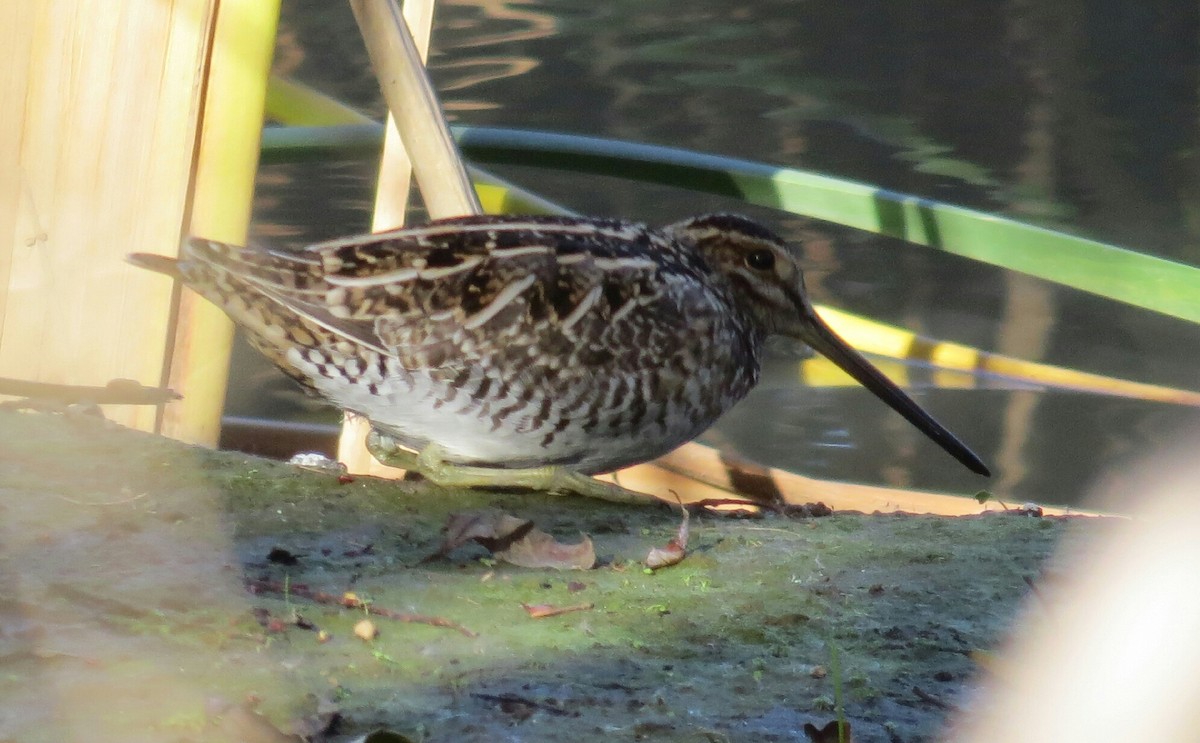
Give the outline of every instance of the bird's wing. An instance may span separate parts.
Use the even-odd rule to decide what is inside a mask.
[[[515,368],[547,364],[586,368],[610,362],[623,339],[636,342],[635,334],[648,335],[647,323],[681,328],[686,321],[681,308],[665,291],[664,279],[680,270],[678,257],[663,236],[642,226],[623,222],[556,218],[473,218],[438,222],[351,245],[331,243],[312,248],[324,257],[324,281],[333,289],[327,294],[338,316],[359,324],[360,336],[368,323],[372,337],[408,368],[432,368],[478,363],[485,360]]]
[[[252,330],[297,319],[307,326],[397,358],[408,369],[430,369],[499,362],[515,369],[546,364],[583,370],[616,362],[623,353],[665,341],[687,328],[689,310],[675,287],[708,268],[660,232],[622,221],[547,217],[468,217],[434,222],[421,226],[318,243],[299,251],[233,247],[212,241],[192,239],[180,264],[185,280],[232,313],[239,303],[255,303],[257,315],[269,314],[264,301],[275,307],[280,317],[248,323]]]

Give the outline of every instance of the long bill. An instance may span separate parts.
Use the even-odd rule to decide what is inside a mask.
[[[981,475],[990,476],[990,470],[977,455],[915,402],[889,379],[835,333],[816,313],[809,302],[800,296],[792,296],[800,316],[802,328],[802,340],[833,362],[892,408],[967,468]]]

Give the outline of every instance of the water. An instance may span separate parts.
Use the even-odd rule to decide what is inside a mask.
[[[714,0],[591,3],[443,0],[438,6],[431,70],[452,118],[463,123],[538,128],[664,144],[821,171],[1054,227],[1171,259],[1200,264],[1200,114],[1200,9],[1193,3],[802,2],[779,0],[731,4]],[[1180,387],[1199,387],[1200,330],[1190,324],[951,256],[695,194],[604,179],[513,168],[500,173],[579,211],[663,223],[694,212],[736,208],[764,218],[800,243],[816,300],[929,335],[1011,355],[1118,377]],[[709,437],[754,459],[818,476],[969,493],[988,485],[1005,499],[1074,504],[1094,487],[1200,423],[1196,409],[1076,393],[1004,388],[964,390],[914,389],[917,399],[993,464],[999,475],[988,484],[963,470],[861,389],[810,389],[794,381],[795,358],[785,352],[770,362],[766,382]],[[365,162],[269,166],[260,179],[255,230],[262,236],[295,243],[367,229],[374,165]],[[349,9],[323,0],[289,0],[284,6],[279,66],[297,77],[377,115],[384,111]],[[230,412],[240,415],[279,415],[294,399],[252,363],[239,360]]]

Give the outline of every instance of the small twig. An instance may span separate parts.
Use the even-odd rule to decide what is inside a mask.
[[[778,512],[780,509],[773,504],[748,499],[738,498],[709,498],[690,502],[685,505],[690,509],[712,508],[720,506],[732,505],[737,506],[745,506]]]
[[[777,534],[792,536],[805,536],[794,529],[790,529],[777,527],[749,525],[740,526],[739,529],[745,531],[754,531],[769,532]]]
[[[19,397],[35,400],[49,400],[69,404],[85,403],[123,405],[157,405],[180,399],[180,395],[171,389],[144,386],[135,381],[126,379],[115,379],[103,386],[68,385],[0,377],[0,395]]]
[[[148,491],[117,500],[113,501],[95,502],[90,502],[74,499],[61,494],[52,494],[56,497],[66,502],[76,505],[87,507],[103,507],[123,505],[137,501],[149,495]]]
[[[1049,608],[1050,605],[1045,596],[1033,579],[1028,576],[1023,576],[1023,580],[1026,584],[1037,601],[1044,608]]]
[[[587,611],[594,609],[594,603],[588,602],[569,606],[559,607],[544,604],[534,605],[523,603],[520,605],[524,608],[531,618],[538,619],[552,617],[574,612]]]
[[[925,691],[917,686],[913,686],[911,690],[918,698],[940,709],[947,710],[954,710],[955,706]]]
[[[787,517],[821,517],[831,515],[834,511],[822,502],[816,502],[801,504],[764,502],[739,498],[712,498],[689,502],[685,507],[692,510],[710,509],[727,505],[751,507],[756,510],[748,512],[753,516],[758,516],[764,511]],[[718,516],[724,512],[715,511]],[[727,512],[732,515],[738,512]]]
[[[319,604],[342,606],[348,608],[361,609],[372,615],[407,623],[416,623],[455,630],[468,637],[475,637],[479,635],[458,623],[448,619],[440,617],[395,611],[366,602],[349,594],[339,595],[310,589],[307,585],[267,580],[247,580],[247,589],[253,593],[273,593],[287,596],[304,598]]]

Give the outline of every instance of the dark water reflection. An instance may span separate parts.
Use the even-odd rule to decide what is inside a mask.
[[[822,171],[1055,227],[1185,262],[1200,263],[1200,52],[1200,7],[1191,2],[866,2],[633,2],[441,0],[431,68],[452,116],[461,122],[550,129],[667,144]],[[817,300],[971,346],[1109,375],[1181,387],[1199,387],[1200,330],[1192,325],[937,252],[752,209],[799,243]],[[1075,393],[1000,389],[918,390],[917,398],[1000,470],[992,485],[1006,499],[1075,503],[1096,480],[1146,455],[1200,420],[1197,410]],[[757,459],[819,476],[962,491],[983,486],[862,390],[811,390],[792,381],[793,358],[773,360],[762,389],[720,425],[720,440]],[[264,235],[295,243],[364,229],[368,224],[374,167],[368,162],[265,167],[260,185],[256,228]],[[383,109],[350,13],[341,2],[285,1],[280,66],[297,77],[377,114]],[[514,169],[501,173],[580,211],[664,222],[697,211],[738,207],[720,199],[600,179]],[[238,414],[271,414],[252,366],[230,406]]]

